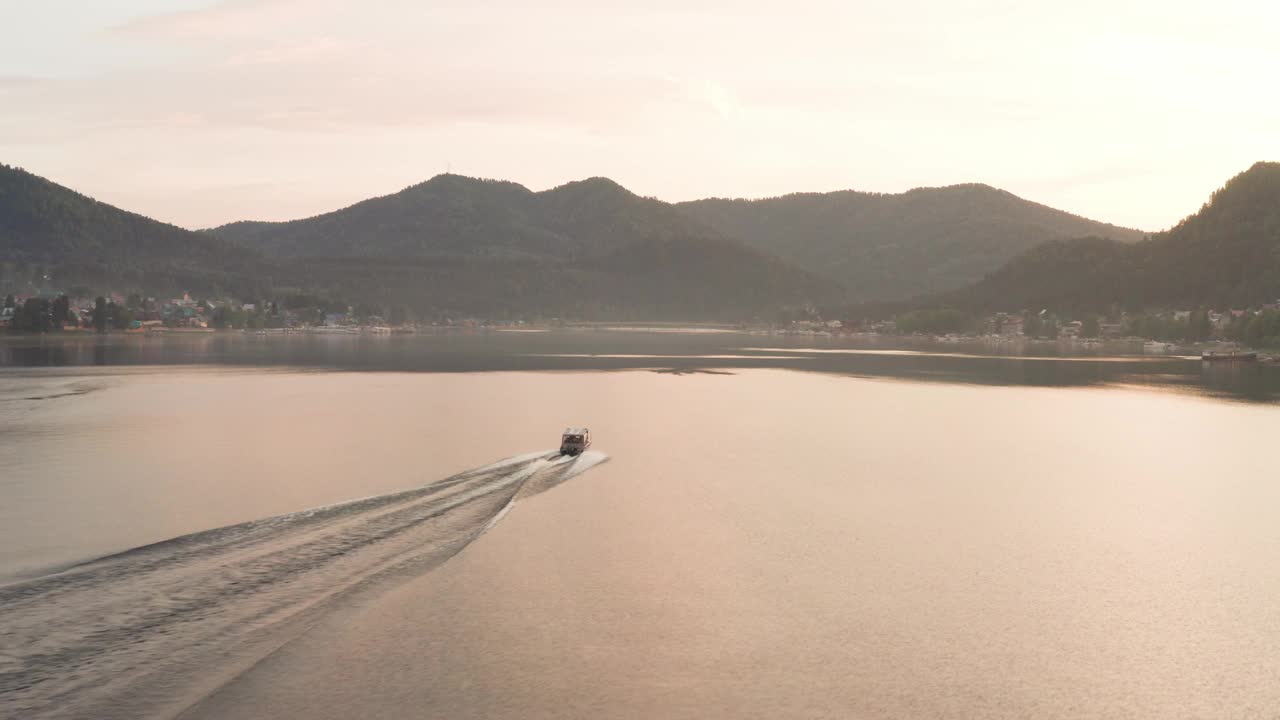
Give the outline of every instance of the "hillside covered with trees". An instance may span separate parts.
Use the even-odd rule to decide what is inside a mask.
[[[1273,302],[1280,297],[1280,163],[1259,163],[1231,179],[1198,211],[1173,228],[1138,243],[1127,244],[1096,237],[1051,242],[1029,250],[966,290],[932,297],[922,304],[951,305],[972,309],[1049,308],[1066,311],[1103,311],[1116,306],[1133,310],[1157,307],[1247,307]]]
[[[102,203],[18,168],[0,165],[0,284],[8,287],[40,281],[47,275],[62,286],[119,287],[145,287],[157,291],[246,291],[260,270],[261,254],[235,243],[173,226]]]
[[[0,288],[12,291],[43,285],[87,291],[156,294],[183,292],[258,298],[311,295],[421,318],[468,315],[497,318],[650,319],[772,319],[781,307],[844,305],[847,297],[835,276],[853,284],[852,298],[882,296],[951,283],[1032,238],[1090,228],[1101,231],[1074,239],[1054,237],[1025,249],[969,287],[889,305],[894,311],[951,307],[970,313],[1037,308],[1084,314],[1154,308],[1245,307],[1280,299],[1280,163],[1259,163],[1228,182],[1197,212],[1169,230],[1135,242],[1136,233],[1071,216],[984,186],[960,186],[881,196],[853,193],[790,196],[764,201],[704,201],[676,206],[636,195],[607,179],[595,178],[536,193],[512,183],[443,175],[397,193],[309,219],[280,223],[237,223],[210,231],[192,232],[109,206],[19,169],[0,166]]]
[[[1141,232],[1089,220],[1041,205],[985,185],[973,184],[936,188],[921,188],[894,195],[851,191],[795,194],[760,200],[709,199],[684,203],[677,206],[691,217],[723,233],[843,284],[854,302],[892,301],[959,288],[974,282],[1023,251],[1048,241],[1093,235],[1130,243],[1141,239]]]
[[[636,195],[606,178],[590,178],[538,193],[511,182],[478,179],[445,174],[388,196],[370,199],[330,213],[289,222],[239,222],[209,230],[208,234],[258,249],[274,257],[484,258],[569,260],[606,255],[639,243],[688,242],[723,239],[723,235],[686,216],[672,205]],[[760,257],[760,253],[735,243],[716,243],[721,251]]]
[[[239,223],[211,232],[192,232],[109,206],[26,172],[0,167],[0,288],[10,292],[52,286],[90,296],[105,293],[227,295],[258,300],[305,295],[372,308],[387,315],[433,319],[440,317],[733,320],[772,315],[779,307],[827,300],[839,294],[836,285],[695,224],[669,205],[633,195],[610,181],[589,180],[537,194],[514,184],[442,176],[389,197],[373,199],[336,213],[289,223]]]

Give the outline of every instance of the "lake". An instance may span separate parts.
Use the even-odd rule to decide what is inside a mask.
[[[1058,345],[992,346],[728,333],[563,330],[543,333],[453,332],[400,337],[213,335],[0,340],[0,717],[622,718],[789,717],[1271,717],[1280,706],[1280,522],[1280,495],[1266,450],[1280,428],[1278,368],[1260,365],[1215,366],[1180,357],[1075,353]],[[596,443],[580,458],[556,457],[558,434],[565,425],[589,425]]]

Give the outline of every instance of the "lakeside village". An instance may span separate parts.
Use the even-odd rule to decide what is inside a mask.
[[[1053,341],[1095,346],[1112,342],[1142,343],[1146,352],[1182,352],[1193,348],[1280,349],[1280,304],[1279,300],[1256,308],[1218,310],[1206,309],[1135,313],[1116,311],[1108,315],[1060,316],[1047,310],[972,315],[955,309],[919,310],[903,313],[886,320],[828,320],[813,306],[783,312],[772,322],[757,321],[736,326],[737,330],[780,334],[897,336],[929,339],[942,342],[979,341],[999,344],[1029,341]],[[290,295],[279,300],[246,302],[227,298],[195,299],[185,292],[181,298],[164,299],[114,293],[90,298],[49,288],[4,295],[0,310],[0,332],[33,333],[93,333],[120,332],[133,334],[204,333],[226,330],[266,332],[357,333],[385,334],[410,333],[431,327],[500,328],[600,327],[602,323],[567,323],[561,320],[535,321],[440,317],[430,322],[413,322],[406,311],[385,313],[373,307],[337,307],[311,295]]]
[[[1175,310],[1141,313],[1116,311],[1108,315],[1060,316],[1047,310],[972,315],[953,309],[911,311],[887,320],[857,321],[821,320],[814,311],[809,318],[786,320],[781,331],[787,333],[835,335],[848,334],[890,335],[923,338],[943,342],[982,342],[999,344],[1035,341],[1077,344],[1084,347],[1100,347],[1105,343],[1140,343],[1146,353],[1206,352],[1210,355],[1264,349],[1280,350],[1280,300],[1256,308],[1217,310]],[[1280,362],[1280,356],[1272,355],[1260,359]]]
[[[118,332],[137,334],[155,334],[173,332],[210,333],[218,330],[323,332],[340,333],[379,333],[410,332],[414,327],[401,318],[388,321],[372,310],[347,307],[337,313],[313,297],[293,296],[286,301],[244,302],[224,298],[216,300],[194,299],[188,294],[170,299],[114,294],[89,298],[71,296],[58,290],[40,290],[30,294],[7,294],[0,306],[0,331],[24,333],[95,333]]]

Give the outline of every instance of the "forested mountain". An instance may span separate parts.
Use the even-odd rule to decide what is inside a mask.
[[[897,300],[967,286],[1024,250],[1050,240],[1095,235],[1127,242],[1140,240],[1141,232],[1096,222],[1029,201],[985,185],[972,184],[938,188],[921,188],[894,195],[849,191],[795,194],[763,200],[708,199],[679,204],[679,209],[716,230],[846,285],[851,298],[860,301]]]
[[[292,281],[380,308],[403,309],[420,318],[475,316],[499,319],[550,317],[583,320],[709,320],[736,321],[759,317],[771,320],[779,308],[818,302],[833,296],[834,288],[822,280],[778,260],[762,256],[722,239],[642,241],[616,252],[577,260],[478,258],[307,258],[288,263]]]
[[[289,223],[240,223],[211,232],[195,233],[114,208],[18,169],[0,167],[0,289],[13,291],[40,285],[150,294],[190,291],[199,295],[227,295],[250,299],[306,294],[427,319],[450,315],[507,318],[558,317],[574,319],[741,319],[772,314],[778,307],[831,299],[836,285],[697,225],[669,205],[633,195],[610,181],[594,179],[535,194],[515,184],[442,176],[392,196],[371,200],[335,213]]]
[[[1115,305],[1136,309],[1154,307],[1242,307],[1275,301],[1280,295],[1280,163],[1259,163],[1228,181],[1200,210],[1169,230],[1138,243],[1126,244],[1095,238],[1055,242],[1035,248],[1009,262],[972,287],[926,301],[935,304],[951,304],[977,309],[1044,307],[1060,310],[1105,310]]]
[[[244,281],[256,274],[261,254],[231,242],[179,228],[107,205],[20,169],[0,164],[0,283],[12,284],[50,275],[53,282],[64,288],[78,284],[107,287],[150,287],[159,290],[189,289],[202,292],[244,289]]]
[[[276,257],[345,257],[567,259],[610,253],[642,241],[718,238],[721,234],[692,220],[667,203],[637,196],[609,179],[592,178],[536,193],[515,183],[442,175],[394,194],[367,200],[346,208],[307,219],[276,223],[240,222],[213,229],[208,233],[257,248]]]
[[[208,230],[209,234],[250,246],[276,257],[482,257],[527,258],[557,254],[559,241],[532,213],[532,192],[515,183],[481,180],[452,175],[442,175],[394,194],[365,200],[347,208],[309,218],[285,222],[239,222]]]
[[[534,310],[543,315],[601,318],[743,318],[773,311],[783,305],[829,300],[839,295],[838,286],[704,227],[667,203],[635,195],[610,180],[596,177],[535,193],[515,183],[442,175],[402,191],[311,218],[279,223],[241,222],[206,231],[212,235],[243,243],[303,272],[308,285],[335,288],[390,304],[427,305],[436,310],[494,316],[517,315]]]

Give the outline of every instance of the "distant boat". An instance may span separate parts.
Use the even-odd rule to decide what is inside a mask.
[[[1252,362],[1257,360],[1258,356],[1256,352],[1250,352],[1228,351],[1224,352],[1214,351],[1203,351],[1201,357],[1202,361],[1210,362],[1218,361]]]

